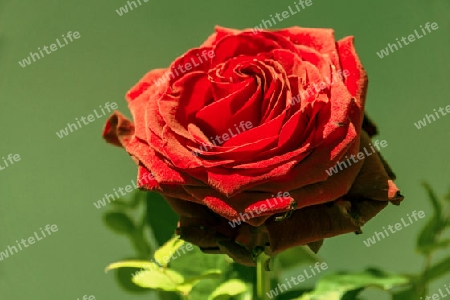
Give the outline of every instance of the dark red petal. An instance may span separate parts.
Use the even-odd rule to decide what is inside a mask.
[[[400,201],[404,198],[400,195],[400,191],[391,179],[384,166],[377,152],[374,153],[375,149],[371,144],[370,137],[363,131],[361,134],[361,149],[365,148],[369,155],[365,155],[364,163],[361,170],[346,197],[368,198],[367,199],[383,201]]]
[[[106,122],[104,127],[103,134],[103,138],[108,142],[116,146],[125,148],[134,134],[134,125],[132,122],[119,112],[115,111],[113,115],[112,114]]]
[[[356,205],[342,198],[331,205],[323,204],[304,208],[296,211],[288,218],[278,222],[272,219],[266,222],[266,227],[269,233],[270,241],[270,248],[273,254],[281,252],[289,248],[314,242],[341,234],[359,231],[362,224],[353,218],[351,209],[358,210],[361,220],[368,220],[374,216],[387,205],[387,202],[362,200]]]

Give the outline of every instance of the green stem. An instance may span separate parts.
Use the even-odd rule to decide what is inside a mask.
[[[424,299],[428,293],[428,283],[423,281],[420,281],[420,283],[418,287],[418,292],[420,296]],[[431,263],[432,257],[431,253],[425,257],[425,262],[422,274],[426,274],[430,267]]]
[[[256,297],[255,299],[259,300],[263,300],[267,299],[266,293],[270,291],[270,272],[265,270],[265,262],[271,257],[267,256],[263,251],[257,258],[256,277]]]
[[[419,279],[419,283],[416,287],[418,293],[424,300],[427,295],[429,291],[429,283],[430,282]],[[427,273],[431,267],[432,259],[432,251],[425,256],[425,261],[423,270],[421,274],[423,275]],[[448,206],[446,210],[443,214],[442,219],[444,223],[443,227],[447,226],[446,225],[450,220],[450,206]],[[444,229],[443,229],[436,235],[436,240],[440,237]]]

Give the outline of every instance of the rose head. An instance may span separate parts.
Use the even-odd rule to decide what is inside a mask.
[[[350,232],[361,232],[360,227],[391,202],[398,204],[403,198],[393,181],[394,175],[377,151],[371,152],[371,138],[376,132],[375,126],[364,114],[367,77],[353,46],[353,37],[347,37],[336,42],[332,29],[314,29],[294,27],[276,31],[265,31],[237,30],[217,27],[215,32],[198,48],[192,49],[174,61],[168,69],[151,70],[127,94],[127,100],[134,120],[134,124],[118,112],[111,116],[104,129],[104,138],[109,142],[122,147],[138,162],[138,178],[146,178],[150,173],[155,176],[141,184],[141,188],[161,193],[180,217],[177,232],[186,240],[199,246],[203,251],[211,253],[226,253],[242,264],[254,265],[254,258],[261,250],[271,255],[293,246],[306,245],[317,251],[324,238]],[[345,160],[348,165],[331,176],[327,171]],[[356,162],[354,157],[365,148],[372,154]]]

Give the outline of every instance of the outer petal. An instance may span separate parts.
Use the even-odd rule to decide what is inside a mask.
[[[148,90],[153,87],[153,89],[157,87],[157,84],[155,87],[155,81],[156,81],[162,77],[168,70],[166,69],[155,69],[145,74],[143,78],[141,78],[137,84],[129,90],[126,96],[128,102],[130,102],[134,100]]]
[[[281,35],[289,38],[294,44],[303,45],[310,47],[314,49],[323,54],[327,54],[335,66],[339,67],[339,58],[338,56],[335,42],[334,31],[333,29],[323,28],[304,28],[295,26],[293,27],[277,31],[276,32]]]
[[[339,40],[337,44],[338,46],[339,55],[342,69],[349,71],[349,75],[346,80],[346,85],[349,91],[356,99],[356,103],[360,108],[364,108],[366,93],[367,93],[368,81],[367,75],[364,69],[356,52],[354,45],[354,38],[351,36]]]
[[[386,168],[378,153],[373,153],[371,149],[370,139],[366,133],[362,132],[361,137],[362,145],[370,155],[365,157],[363,166],[347,196],[353,198],[364,198],[382,201],[394,201],[396,204],[404,198],[401,196],[400,191],[391,179],[389,172],[391,170]]]
[[[106,123],[104,127],[103,133],[103,137],[107,142],[119,147],[125,147],[129,142],[132,137],[133,137],[135,128],[133,123],[127,118],[119,112],[115,111],[109,118]]]
[[[215,29],[216,32],[208,37],[206,41],[200,46],[203,47],[210,47],[216,45],[218,41],[226,36],[231,35],[237,34],[242,31],[236,29],[228,28],[220,26],[216,26]]]
[[[276,222],[272,219],[265,223],[270,237],[270,250],[272,255],[283,251],[289,248],[314,242],[327,238],[346,233],[355,232],[361,232],[360,226],[364,224],[357,222],[353,217],[357,209],[363,207],[358,213],[360,214],[360,219],[369,220],[387,205],[387,201],[381,202],[378,201],[364,200],[356,206],[351,202],[341,198],[332,205],[325,204],[303,208],[294,212],[291,217],[280,222]]]

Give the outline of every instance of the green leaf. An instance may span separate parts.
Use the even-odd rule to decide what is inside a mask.
[[[435,249],[435,245],[440,234],[445,226],[442,214],[442,207],[436,195],[432,189],[427,183],[422,183],[427,192],[430,201],[431,201],[433,209],[433,215],[422,229],[418,236],[417,243],[416,247],[419,252],[426,255]]]
[[[121,268],[129,268],[150,269],[155,269],[160,268],[160,266],[154,262],[138,260],[124,260],[126,261],[122,261],[114,263],[109,264],[105,269],[105,272],[116,269]]]
[[[186,294],[189,294],[193,288],[194,287],[199,283],[202,282],[210,281],[212,279],[219,279],[221,274],[221,270],[208,270],[201,274],[197,275],[197,276],[186,279],[181,287],[179,287],[180,291],[181,291]],[[200,298],[204,300],[205,297]],[[211,292],[210,290],[208,294],[212,293]]]
[[[444,197],[444,199],[448,201],[449,203],[450,201],[450,188],[448,192]]]
[[[231,263],[227,260],[227,256],[222,254],[204,254],[198,247],[186,242],[186,246],[180,248],[176,255],[170,262],[170,267],[181,274],[186,278],[186,282],[192,283],[193,287],[189,294],[189,298],[194,300],[201,299],[207,299],[220,284],[224,281],[226,281],[226,273],[231,271]]]
[[[182,247],[173,258],[170,262],[171,268],[177,271],[182,274],[187,278],[193,278],[208,271],[213,270],[219,270],[225,272],[230,269],[230,263],[226,260],[226,255],[220,254],[206,254],[201,251],[198,247],[193,245],[189,243],[186,243],[186,246]]]
[[[139,190],[135,190],[132,195],[129,205],[131,208],[135,208],[141,203],[145,203],[147,198],[147,194],[150,192],[147,192]]]
[[[232,269],[233,273],[233,278],[238,278],[244,281],[248,284],[253,284],[256,275],[255,270],[255,268],[250,268],[246,266],[240,264],[234,263],[231,262]],[[228,259],[227,262],[229,262]]]
[[[439,241],[434,243],[434,244],[427,246],[423,247],[422,249],[423,253],[429,253],[437,250],[446,248],[450,246],[450,239],[446,239],[448,240]]]
[[[112,201],[112,205],[117,207],[120,208],[125,209],[129,207],[127,206],[129,206],[127,202],[126,202],[122,200],[118,199],[113,202]]]
[[[208,270],[204,272],[203,273],[193,277],[186,279],[185,283],[189,283],[190,284],[195,285],[198,281],[206,279],[216,279],[221,277],[219,276],[223,273],[222,272],[221,270]]]
[[[190,290],[192,287],[184,285],[184,277],[177,272],[170,269],[158,268],[160,269],[155,269],[140,271],[134,276],[132,281],[137,285],[141,287],[159,290],[168,291],[181,291]]]
[[[361,299],[357,296],[366,288],[359,288],[347,292],[342,296],[342,300],[352,300]]]
[[[106,272],[110,270],[121,268],[139,268],[139,270],[134,273],[132,280],[133,283],[140,287],[164,291],[173,291],[185,293],[189,292],[192,288],[192,284],[189,282],[186,283],[183,276],[179,273],[168,268],[164,268],[153,262],[134,260],[127,260],[129,261],[124,261],[113,263],[107,266],[105,270]]]
[[[116,208],[125,209],[134,209],[138,207],[138,206],[141,202],[145,202],[147,195],[148,192],[146,192],[138,190],[134,190],[130,195],[130,196],[126,201],[121,198],[118,199],[113,202],[112,201],[112,205],[118,207]]]
[[[158,291],[158,298],[156,299],[171,300],[182,300],[186,299],[183,295],[183,299],[179,293],[178,293],[163,291]]]
[[[424,182],[422,184],[425,189],[432,204],[434,213],[440,216],[442,209],[441,205],[437,196],[428,183]]]
[[[144,288],[138,286],[132,282],[133,274],[141,269],[137,268],[127,268],[123,267],[125,268],[120,268],[116,270],[115,275],[115,277],[120,287],[127,291],[137,293],[148,293],[149,291],[148,289]]]
[[[169,268],[157,268],[159,269],[144,270],[136,274],[133,278],[133,282],[139,286],[149,288],[167,291],[176,291],[180,292],[184,294],[188,294],[195,285],[201,280],[217,278],[219,277],[221,273],[220,270],[210,270],[193,278],[185,279],[183,275]]]
[[[230,299],[231,296],[235,296],[243,293],[247,291],[247,285],[243,281],[236,279],[232,279],[228,281],[223,283],[218,287],[214,291],[209,297],[208,300],[226,300]]]
[[[146,219],[148,224],[153,230],[156,239],[159,245],[163,245],[167,241],[172,238],[175,232],[178,220],[178,216],[174,212],[166,201],[162,197],[161,195],[151,192],[146,193],[147,198],[146,205]]]
[[[151,247],[144,237],[142,230],[137,230],[130,236],[132,244],[138,253],[138,257],[143,259],[148,257],[151,256]]]
[[[103,215],[103,220],[106,225],[111,229],[116,232],[122,234],[132,234],[132,232],[136,229],[134,224],[132,220],[124,213],[120,212],[108,212]]]
[[[299,297],[306,294],[307,293],[313,291],[310,289],[300,289],[298,290],[289,290],[280,295],[279,295],[274,299],[279,300],[286,300],[299,299]],[[277,284],[273,285],[276,286]]]
[[[222,277],[221,279],[208,279],[199,281],[193,288],[189,294],[189,299],[196,300],[202,300],[206,299],[210,300],[214,292],[223,284],[229,280]],[[253,292],[252,289],[252,285],[247,283],[245,289],[242,293],[240,289],[235,291],[233,290],[228,291],[229,295],[221,294],[223,295],[218,295],[213,299],[218,300],[226,300],[230,299],[237,300],[248,300],[253,299],[252,296]],[[235,278],[230,280],[236,280]]]
[[[209,296],[213,293],[217,286],[219,286],[223,281],[222,277],[221,279],[205,279],[197,282],[190,292],[189,295],[189,299],[197,300],[198,299],[208,299]]]
[[[167,266],[169,262],[175,256],[173,256],[177,250],[181,248],[182,246],[188,244],[183,240],[181,240],[178,236],[173,238],[168,241],[161,247],[155,252],[154,257],[157,262],[161,265],[165,267]]]
[[[392,294],[392,300],[406,300],[415,299],[419,299],[420,296],[414,288],[414,287]]]
[[[173,255],[170,264],[171,268],[160,266],[158,262],[137,260],[133,260],[117,262],[109,265],[106,270],[121,268],[140,268],[131,281],[138,286],[163,291],[177,292],[185,295],[189,294],[190,299],[207,299],[213,292],[226,278],[224,272],[230,272],[230,264],[226,259],[226,255],[212,255],[204,254],[199,248],[176,237],[172,239],[157,251],[155,258],[164,262],[164,256]],[[172,254],[176,251],[175,255]],[[238,300],[244,300],[240,298]]]
[[[426,283],[430,281],[432,281],[450,272],[450,257],[447,257],[428,269],[427,271],[422,274],[420,281],[424,283]]]
[[[149,291],[148,289],[142,288],[138,286],[132,282],[133,275],[137,272],[141,270],[142,266],[148,262],[139,262],[127,259],[123,262],[134,262],[127,264],[117,263],[109,265],[106,269],[105,272],[116,268],[115,277],[120,287],[127,291],[137,293],[148,293]]]
[[[133,276],[139,272],[149,269],[156,269],[161,268],[156,264],[151,262],[145,261],[129,260],[125,260],[120,262],[110,264],[106,267],[105,272],[116,269],[117,271],[115,274],[116,279],[119,283],[122,288],[128,291],[135,292],[140,292],[140,293],[150,291],[146,288],[143,288],[137,285],[133,281]]]
[[[350,292],[355,296],[355,292],[359,292],[368,287],[374,287],[386,291],[396,287],[407,285],[409,282],[408,278],[402,275],[397,275],[391,274],[375,269],[367,269],[366,271],[359,273],[347,273],[343,272],[339,273],[325,275],[318,282],[314,291],[301,296],[298,300],[310,300],[314,299],[317,300],[321,299],[328,300],[339,300]]]
[[[416,246],[418,252],[423,254],[426,255],[433,251],[434,247],[436,244],[436,240],[438,231],[436,230],[440,227],[440,223],[438,219],[433,216],[432,216],[421,230],[419,234],[417,239]]]
[[[283,252],[276,256],[276,261],[277,259],[280,265],[280,268],[285,269],[293,268],[299,265],[317,262],[318,260],[316,256],[309,250],[303,246],[291,248]]]

